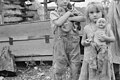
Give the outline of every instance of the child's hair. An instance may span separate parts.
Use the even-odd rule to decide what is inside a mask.
[[[86,10],[86,15],[87,23],[91,22],[90,21],[89,17],[89,13],[93,8],[97,10],[98,11],[102,12],[102,18],[105,18],[105,13],[103,5],[99,2],[92,2],[88,3]]]

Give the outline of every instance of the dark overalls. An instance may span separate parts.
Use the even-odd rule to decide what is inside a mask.
[[[64,32],[61,28],[62,27],[55,27],[54,32],[54,39],[53,54],[54,57],[53,62],[53,68],[54,80],[63,80],[62,77],[66,72],[68,68],[69,65],[70,71],[70,75],[71,75],[69,80],[71,79],[72,80],[78,80],[78,78],[79,74],[78,74],[80,67],[80,47],[79,43],[80,39],[79,34],[76,34],[78,33],[72,30],[68,32]],[[58,15],[57,12],[53,12],[53,15],[51,12],[52,18],[57,15]],[[74,25],[70,22],[67,22],[69,23],[65,26],[72,26]]]

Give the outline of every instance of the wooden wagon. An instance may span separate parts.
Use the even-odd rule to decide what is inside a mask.
[[[1,43],[0,47],[2,47],[8,45],[9,45],[12,51],[12,54],[15,55],[16,59],[16,61],[29,61],[33,59],[36,60],[52,60],[52,33],[51,33],[49,21],[42,21],[44,22],[39,22],[25,23],[13,25],[8,25],[0,26],[0,45]],[[49,41],[46,41],[46,36],[49,35],[48,38],[49,36]]]

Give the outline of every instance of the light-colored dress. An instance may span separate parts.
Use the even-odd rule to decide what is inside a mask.
[[[113,67],[111,59],[113,59],[110,57],[112,57],[110,52],[109,49],[109,45],[108,43],[108,47],[107,56],[106,54],[107,59],[105,59],[104,63],[103,63],[100,71],[99,71],[95,69],[90,67],[90,63],[92,59],[93,61],[94,57],[95,59],[97,55],[96,53],[96,49],[95,51],[94,47],[90,46],[84,47],[84,57],[82,66],[81,71],[79,78],[79,80],[115,80],[114,74]],[[87,38],[90,38],[94,33],[96,31],[91,28],[91,25],[86,25],[84,29],[85,34],[87,34]],[[110,28],[108,25],[106,32],[107,31],[108,36],[109,36],[109,32]]]

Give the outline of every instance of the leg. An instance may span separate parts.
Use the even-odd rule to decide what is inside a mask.
[[[80,75],[78,80],[88,80],[89,78],[89,74],[88,76],[89,72],[88,67],[89,66],[87,62],[83,60],[82,66],[81,69]]]
[[[69,55],[70,64],[71,72],[71,79],[74,80],[78,80],[79,76],[80,66],[81,68],[80,64],[81,60],[80,62],[80,49],[79,40],[77,40],[77,41],[73,39],[73,41],[70,41],[69,45],[70,43],[69,48],[71,45],[72,49],[71,47],[72,50],[68,53]],[[79,38],[78,37],[78,39],[79,39]]]
[[[65,73],[67,69],[66,65],[67,67],[67,62],[63,59],[61,60],[56,61],[53,65],[53,74],[54,80],[64,80],[62,78]]]
[[[108,61],[106,60],[104,60],[102,68],[102,73],[101,74],[102,76],[107,75],[107,67]]]
[[[79,73],[80,66],[80,62],[72,62],[70,66],[71,70],[71,79],[74,80],[78,80],[79,76],[78,72]]]
[[[55,44],[53,50],[54,51],[53,54],[54,57],[53,62],[53,74],[54,80],[62,80],[62,77],[66,71],[67,61],[65,55],[64,57],[65,53],[65,47],[63,46],[65,46],[62,39],[60,40],[58,40]]]
[[[96,80],[100,77],[97,76],[97,70],[95,69],[89,68],[89,80]]]

